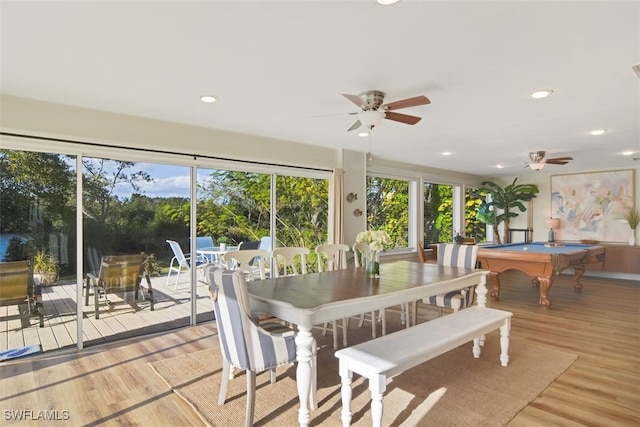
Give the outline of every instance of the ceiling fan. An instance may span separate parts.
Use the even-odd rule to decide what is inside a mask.
[[[385,95],[382,91],[370,90],[356,95],[344,94],[342,95],[360,107],[361,111],[349,114],[357,115],[358,119],[347,131],[351,131],[363,126],[370,130],[379,124],[384,119],[391,120],[411,125],[418,123],[421,119],[420,117],[394,112],[395,110],[422,105],[430,104],[430,100],[425,96],[418,96],[389,103],[383,104]]]
[[[544,168],[545,164],[566,165],[570,160],[574,159],[571,157],[563,157],[551,158],[545,159],[545,151],[537,151],[533,152],[530,152],[529,155],[531,162],[524,167],[529,167],[534,170],[538,171]]]

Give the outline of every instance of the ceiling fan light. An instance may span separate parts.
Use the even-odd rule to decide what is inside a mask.
[[[200,100],[205,103],[213,103],[217,101],[217,99],[215,96],[209,95],[204,95],[200,97]]]
[[[381,111],[377,110],[370,110],[366,111],[358,112],[358,119],[366,128],[371,129],[379,124],[384,117],[385,117],[385,113]]]
[[[532,169],[538,171],[544,168],[545,163],[530,163],[529,166]]]
[[[541,99],[547,97],[554,92],[552,91],[554,90],[542,90],[540,91],[536,91],[530,94],[530,98],[531,97],[535,99]]]

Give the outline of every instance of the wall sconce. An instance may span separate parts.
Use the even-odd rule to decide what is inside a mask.
[[[353,212],[354,216],[358,217],[361,216],[362,216],[363,212],[361,209],[355,209]]]
[[[350,192],[346,197],[346,200],[351,203],[352,202],[355,200],[357,200],[357,193]]]

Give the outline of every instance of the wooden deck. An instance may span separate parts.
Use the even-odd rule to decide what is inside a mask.
[[[155,304],[154,311],[150,310],[148,302],[141,301],[136,304],[127,302],[117,295],[109,294],[110,305],[100,302],[100,319],[95,319],[92,295],[88,306],[83,306],[83,330],[85,347],[92,346],[130,337],[165,331],[189,325],[191,308],[188,275],[183,273],[175,291],[173,278],[166,287],[166,276],[152,278],[152,285]],[[77,343],[77,287],[75,283],[58,283],[54,285],[42,288],[45,325],[43,329],[39,327],[37,317],[20,316],[18,306],[0,307],[0,350],[19,348],[28,345],[41,344],[44,352],[53,350],[76,347]],[[213,312],[207,285],[199,282],[197,289],[197,323],[213,319]],[[26,311],[26,305],[19,307]]]

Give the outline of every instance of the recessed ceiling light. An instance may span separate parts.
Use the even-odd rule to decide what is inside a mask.
[[[628,151],[623,151],[621,154],[625,156],[630,156],[634,154],[635,152],[631,150],[626,150]]]
[[[553,93],[553,90],[542,90],[540,91],[536,91],[530,94],[530,98],[531,97],[535,99],[539,99],[544,98],[548,96]]]
[[[448,156],[452,155],[452,152],[442,152],[441,154],[444,156]]]
[[[401,0],[376,0],[378,4],[386,6],[387,5],[392,5],[400,1]]]
[[[362,131],[358,133],[358,136],[361,137],[365,137],[369,136],[369,132],[367,131]]]
[[[217,99],[215,96],[209,95],[205,95],[200,97],[201,101],[205,103],[213,103],[217,101]]]
[[[591,131],[590,130],[590,134],[595,136],[604,134],[604,133],[608,131],[605,129],[595,129]]]
[[[506,167],[502,164],[498,164],[497,166],[496,164],[496,168],[501,169]]]

